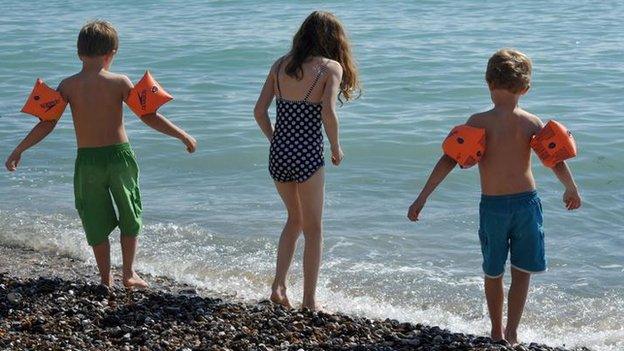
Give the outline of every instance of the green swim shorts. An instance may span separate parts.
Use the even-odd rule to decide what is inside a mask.
[[[104,147],[84,148],[78,149],[75,165],[74,186],[75,204],[83,225],[89,245],[93,246],[104,242],[115,228],[119,226],[122,235],[135,236],[139,234],[142,223],[141,217],[142,209],[138,179],[139,171],[135,156],[128,142]],[[116,212],[112,202],[116,204],[118,216]]]

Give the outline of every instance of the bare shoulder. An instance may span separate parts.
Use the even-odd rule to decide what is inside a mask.
[[[62,80],[58,85],[56,90],[59,91],[65,100],[69,101],[70,92],[72,88],[72,87],[79,78],[79,73],[77,73]]]
[[[537,132],[543,128],[544,124],[542,120],[537,116],[529,112],[522,109],[519,109],[518,114],[518,116],[527,122],[527,125],[529,129],[533,132]]]
[[[130,91],[134,86],[130,79],[125,75],[111,72],[107,72],[105,78],[109,80],[114,83],[113,86],[119,91],[121,95],[123,100],[126,100]]]
[[[284,55],[275,60],[271,67],[271,71],[270,69],[271,74],[273,74],[277,73],[277,70],[281,68],[288,60],[288,56],[290,55],[286,54],[288,55]]]
[[[466,125],[478,128],[486,128],[488,125],[489,120],[493,112],[489,111],[483,111],[485,112],[476,113],[470,116],[466,123]]]
[[[71,85],[72,84],[80,78],[80,73],[77,73],[75,74],[65,78],[59,83],[59,87],[64,86],[66,87]]]
[[[327,68],[328,72],[333,75],[342,76],[343,71],[342,67],[339,62],[329,59],[323,59],[324,63]]]
[[[126,75],[117,73],[109,72],[108,71],[105,77],[105,78],[115,82],[119,84],[120,86],[124,87],[128,87],[132,88],[133,86],[132,82],[131,81]]]

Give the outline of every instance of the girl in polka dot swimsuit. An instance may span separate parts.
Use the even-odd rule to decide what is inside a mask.
[[[331,147],[332,163],[338,167],[344,156],[340,146],[336,108],[336,101],[353,100],[359,91],[358,75],[348,39],[342,25],[332,13],[315,11],[304,22],[294,37],[290,52],[276,61],[268,75],[254,110],[255,119],[270,143],[269,160],[269,172],[287,210],[288,216],[279,241],[275,277],[272,286],[271,300],[287,307],[291,307],[286,291],[286,281],[298,238],[303,232],[305,240],[303,264],[304,275],[302,308],[317,309],[315,295],[322,250],[322,216],[324,197],[324,187],[323,126]],[[276,98],[276,121],[274,129],[269,117],[268,110],[274,98]]]
[[[303,183],[324,166],[322,124],[322,104],[308,102],[309,96],[312,91],[325,71],[327,66],[320,66],[313,82],[303,100],[299,101],[286,100],[282,98],[279,83],[279,71],[281,64],[281,59],[276,70],[276,83],[278,92],[276,104],[276,122],[270,149],[269,170],[273,179],[278,182],[292,182]]]

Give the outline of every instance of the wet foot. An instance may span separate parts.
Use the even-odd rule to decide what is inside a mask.
[[[307,309],[313,311],[318,311],[321,309],[317,305],[315,301],[304,301],[301,306],[301,309]]]
[[[145,289],[149,287],[149,285],[141,278],[139,276],[136,272],[133,272],[132,276],[123,278],[123,284],[126,288],[131,289]]]
[[[101,278],[101,282],[100,284],[109,288],[113,286],[114,282],[112,275],[109,275],[108,278]]]
[[[492,341],[496,343],[505,342],[505,339],[502,331],[497,331],[493,330],[492,329],[490,338],[491,336]]]
[[[272,293],[270,299],[273,303],[279,304],[287,308],[291,309],[293,307],[292,306],[289,301],[286,292],[286,288],[284,287],[274,287],[276,288],[272,288]]]
[[[506,331],[505,334],[505,339],[512,347],[518,345],[519,343],[517,338],[517,334],[516,332],[512,332]]]

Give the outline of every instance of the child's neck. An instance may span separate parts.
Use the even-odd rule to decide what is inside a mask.
[[[491,98],[494,104],[494,110],[505,112],[510,112],[515,110],[518,106],[519,100],[521,95],[508,92],[508,91],[495,90],[491,92]]]
[[[83,61],[82,72],[95,73],[102,71],[103,69],[104,71],[108,70],[108,66],[107,61],[104,57],[95,57],[93,58],[87,58],[83,59]]]

